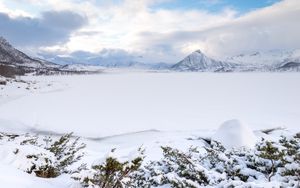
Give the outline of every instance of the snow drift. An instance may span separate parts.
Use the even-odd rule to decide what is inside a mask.
[[[241,147],[253,148],[255,146],[256,140],[257,139],[253,132],[249,127],[238,120],[236,119],[232,119],[234,120],[229,120],[223,123],[217,131],[213,136],[212,139],[221,142],[226,148]]]

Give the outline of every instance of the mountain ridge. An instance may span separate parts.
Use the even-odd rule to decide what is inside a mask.
[[[248,54],[242,54],[235,56],[224,58],[224,60],[216,60],[207,56],[200,50],[196,50],[179,62],[172,66],[172,70],[177,71],[210,72],[272,72],[293,71],[298,72],[300,69],[300,55],[297,55],[297,53],[290,51],[284,51],[256,52]]]
[[[101,72],[105,69],[112,69],[117,68],[124,69],[126,68],[133,69],[163,71],[191,72],[300,72],[300,50],[290,51],[280,51],[260,52],[260,51],[228,57],[224,57],[223,60],[217,60],[208,56],[198,49],[187,56],[177,63],[173,64],[169,64],[161,62],[157,63],[146,63],[130,60],[130,58],[106,59],[99,56],[88,60],[87,63],[81,63],[85,61],[78,61],[70,56],[60,56],[43,59],[44,58],[34,58],[29,56],[15,48],[4,38],[0,36],[0,75],[7,76],[24,75],[28,73],[41,74],[57,74],[80,73]],[[66,61],[64,65],[52,63],[52,60],[57,60],[62,62]]]
[[[21,51],[15,48],[4,38],[0,36],[0,75],[3,76],[8,77],[12,77],[19,76],[27,74],[43,75],[56,74],[85,73],[88,71],[77,71],[71,70],[61,69],[61,66],[46,60],[38,58],[34,58],[27,55]]]

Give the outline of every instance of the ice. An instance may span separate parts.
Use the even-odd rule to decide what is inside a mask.
[[[216,74],[194,73],[109,73],[97,75],[31,77],[27,79],[36,81],[38,86],[44,83],[55,83],[54,86],[44,86],[40,89],[32,89],[28,90],[15,87],[8,91],[3,91],[9,96],[19,96],[17,98],[1,97],[0,110],[0,117],[1,121],[11,122],[12,126],[16,124],[26,126],[39,131],[52,131],[61,133],[72,132],[78,135],[88,137],[102,137],[148,130],[190,130],[217,129],[221,122],[234,118],[240,119],[247,123],[253,130],[284,126],[290,129],[297,129],[300,121],[300,88],[298,87],[300,75],[291,73],[287,74],[269,73],[262,74],[232,73]],[[55,84],[62,86],[59,90]]]

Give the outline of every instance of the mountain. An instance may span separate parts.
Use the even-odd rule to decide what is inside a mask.
[[[300,50],[282,50],[260,51],[254,52],[246,54],[240,54],[235,56],[222,58],[224,60],[216,60],[207,56],[199,50],[197,50],[183,59],[183,60],[176,64],[171,67],[172,70],[179,71],[186,71],[209,72],[283,72],[287,71],[292,72],[296,72],[300,71]]]
[[[300,70],[299,66],[300,60],[300,51],[298,50],[270,50],[268,51],[258,51],[250,53],[242,54],[236,56],[228,57],[224,60],[231,62],[234,62],[241,65],[245,67],[245,66],[252,67],[254,71],[259,71],[280,72],[287,71],[292,72],[292,71],[296,72]]]
[[[278,71],[294,72],[300,72],[300,61],[293,61],[287,60],[287,61],[282,63],[282,64],[275,69]]]
[[[62,70],[71,71],[79,71],[96,72],[101,72],[103,71],[103,67],[94,65],[80,64],[65,64],[67,65],[63,65],[59,68]]]
[[[271,50],[269,51],[258,51],[247,53],[236,55],[237,56],[227,57],[226,56],[225,61],[234,62],[240,64],[245,64],[260,65],[264,64],[263,65],[273,66],[277,64],[281,64],[283,62],[287,59],[291,58],[295,56],[295,51],[281,50]]]
[[[0,37],[0,63],[3,64],[9,65],[20,66],[31,68],[40,68],[49,67],[47,66],[55,67],[56,65],[52,63],[46,61],[38,60],[40,59],[35,59],[30,57],[24,53],[16,49],[10,44],[9,44],[7,40],[2,37]]]
[[[5,76],[23,75],[27,73],[38,74],[49,74],[98,73],[108,68],[113,69],[134,69],[156,71],[164,70],[172,71],[216,72],[296,72],[300,71],[300,50],[282,50],[260,51],[250,53],[246,53],[224,58],[219,60],[209,57],[199,50],[195,51],[176,64],[158,63],[144,63],[140,61],[139,57],[129,55],[124,52],[120,53],[119,51],[115,52],[105,51],[103,53],[95,54],[83,51],[68,55],[39,54],[40,58],[34,58],[29,56],[13,47],[9,42],[2,37],[0,37],[0,75]]]
[[[85,65],[89,70],[89,67],[97,67],[97,66],[103,69],[109,68],[110,69],[115,69],[119,68],[149,70],[165,70],[169,69],[171,65],[166,63],[161,62],[157,63],[145,63],[138,60],[137,58],[125,56],[116,57],[108,56],[101,54],[92,54],[85,53],[84,55],[78,56],[78,52],[74,55],[73,53],[69,55],[60,55],[42,54],[38,54],[42,57],[48,60],[56,63],[62,65],[77,65],[76,66],[76,68],[82,69]],[[64,66],[64,68],[66,67],[70,67],[72,66]],[[75,68],[74,66],[71,68]]]
[[[18,50],[13,47],[7,40],[2,37],[0,37],[0,75],[5,76],[12,77],[16,75],[23,75],[27,73],[35,72],[44,73],[49,71],[47,70],[54,70],[58,68],[59,66],[50,62],[44,60],[38,59],[33,58]]]
[[[0,76],[10,77],[14,77],[18,75],[24,75],[29,73],[39,75],[44,74],[48,75],[49,74],[70,74],[89,73],[98,72],[98,70],[83,69],[83,68],[77,70],[73,67],[62,67],[62,66],[40,58],[34,58],[29,56],[13,47],[7,40],[0,36]]]
[[[171,67],[172,70],[179,71],[190,71],[209,72],[223,72],[232,71],[237,65],[233,63],[229,63],[224,61],[219,61],[208,57],[203,53],[199,50],[197,50],[183,59],[183,60],[176,64]]]

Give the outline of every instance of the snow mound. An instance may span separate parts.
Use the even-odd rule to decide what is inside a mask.
[[[213,136],[212,139],[220,142],[227,148],[236,148],[243,147],[252,148],[255,146],[256,140],[257,139],[252,130],[247,126],[238,120],[234,119],[233,120],[229,120],[225,122],[221,125],[217,131]]]

